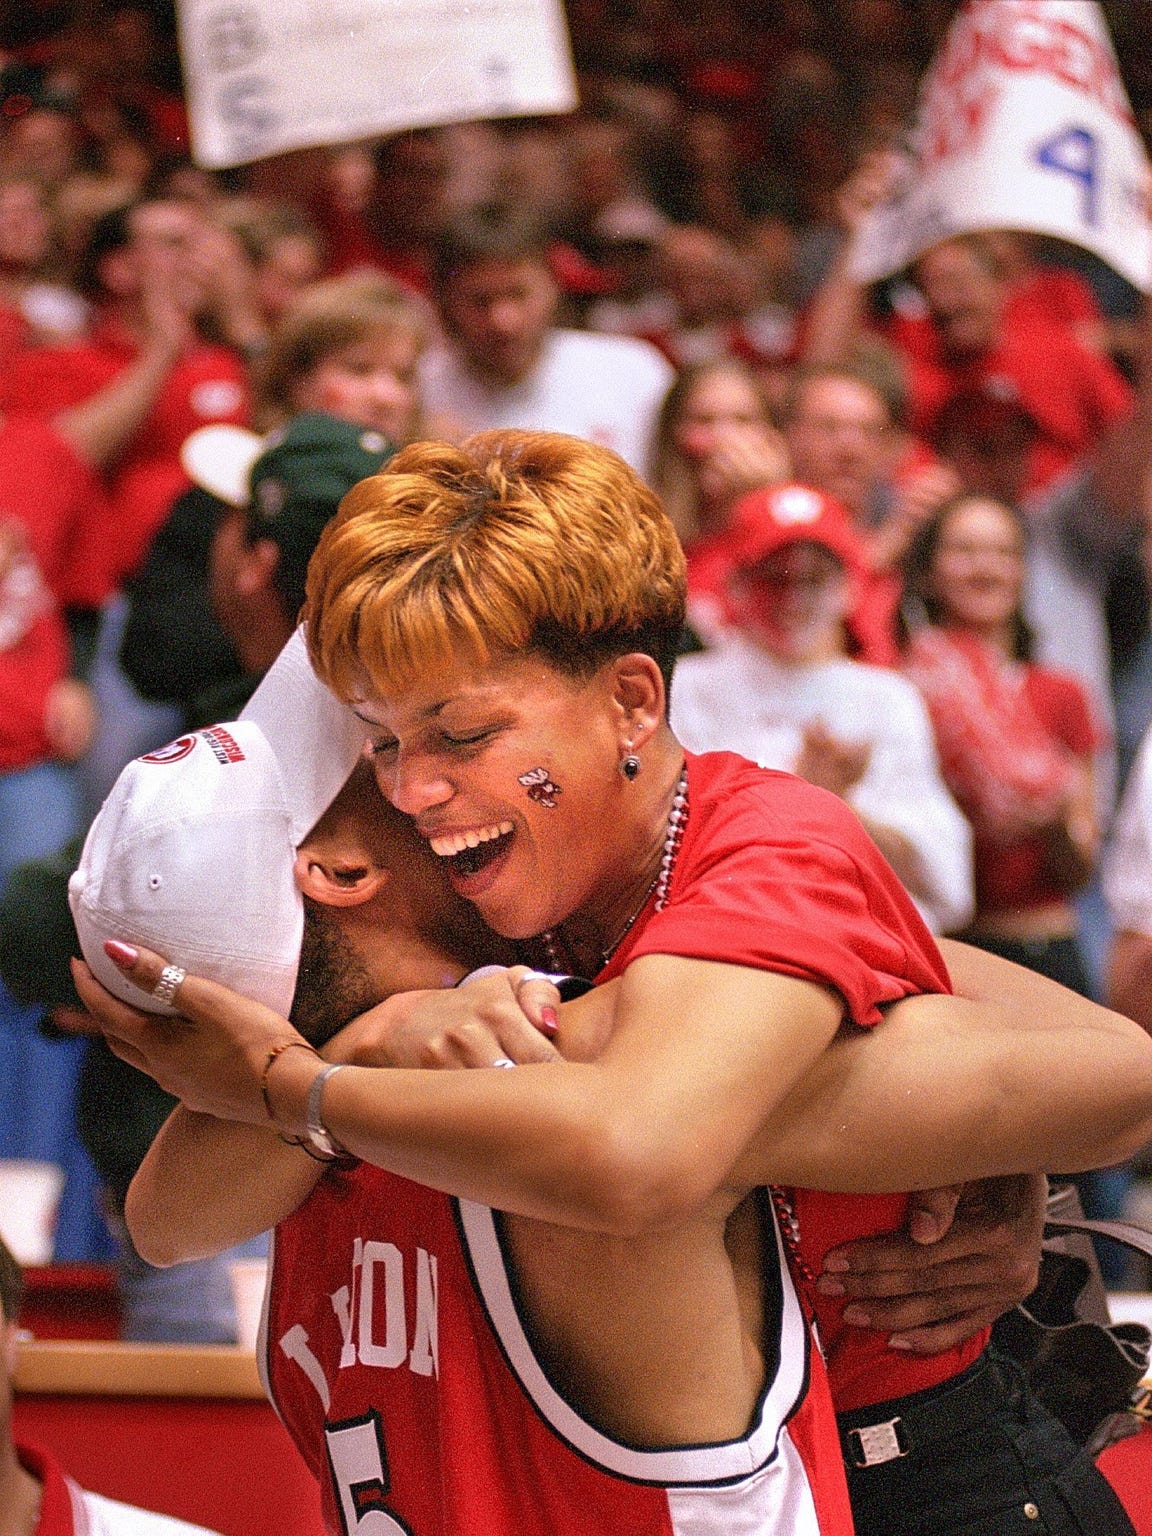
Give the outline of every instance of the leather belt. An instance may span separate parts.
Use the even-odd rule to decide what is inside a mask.
[[[850,1468],[867,1469],[885,1465],[984,1423],[997,1405],[1003,1403],[1007,1386],[995,1361],[985,1354],[953,1379],[916,1393],[837,1415],[844,1458]]]

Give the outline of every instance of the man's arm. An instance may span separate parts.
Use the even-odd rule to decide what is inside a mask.
[[[310,1194],[326,1166],[282,1141],[271,1128],[226,1121],[196,1113],[179,1103],[159,1131],[129,1187],[124,1214],[137,1251],[151,1265],[162,1267],[215,1254],[268,1230],[292,1213]]]
[[[1048,1181],[1041,1175],[1017,1175],[912,1195],[905,1229],[849,1243],[828,1252],[816,1287],[825,1295],[846,1297],[844,1322],[888,1333],[890,1346],[919,1354],[933,1354],[961,1343],[1030,1294],[1037,1284]]]
[[[882,150],[867,154],[835,194],[834,212],[841,231],[841,243],[827,274],[811,300],[803,320],[801,363],[807,366],[841,366],[849,361],[853,347],[863,330],[866,316],[867,287],[853,273],[854,246],[871,211],[888,196],[900,171],[900,158],[890,151]]]
[[[171,371],[183,351],[193,343],[195,335],[190,315],[179,307],[161,282],[152,277],[144,294],[145,334],[138,355],[104,388],[59,415],[54,422],[57,430],[86,462],[100,469],[114,465],[152,408]]]
[[[844,1191],[903,1190],[1052,1168],[1070,1171],[1123,1161],[1152,1138],[1152,1059],[1138,1025],[1037,975],[970,946],[941,941],[960,997],[914,997],[891,1007],[884,1022],[872,1032],[844,1031],[768,1121],[736,1172],[752,1182],[782,1182]]]

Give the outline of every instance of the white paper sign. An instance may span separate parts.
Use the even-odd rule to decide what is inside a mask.
[[[571,111],[576,105],[575,81],[560,0],[179,0],[178,18],[195,160],[207,168],[229,167],[293,149],[350,141],[393,131],[475,119]]]
[[[1102,14],[1094,0],[971,0],[955,20],[923,84],[914,142],[905,180],[892,201],[882,206],[859,234],[854,264],[857,277],[871,282],[902,268],[930,245],[948,236],[983,229],[1013,229],[1049,234],[1090,249],[1140,289],[1152,289],[1152,249],[1147,211],[1148,161],[1132,116]]]

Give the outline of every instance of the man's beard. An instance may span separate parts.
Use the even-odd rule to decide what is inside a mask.
[[[305,898],[305,919],[298,976],[289,1019],[304,1037],[314,1046],[321,1047],[346,1025],[382,1000],[358,954],[341,929],[338,920],[323,906]]]

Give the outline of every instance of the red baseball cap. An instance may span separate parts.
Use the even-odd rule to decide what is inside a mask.
[[[742,497],[733,508],[731,528],[732,569],[746,568],[754,565],[778,550],[793,544],[812,543],[830,551],[851,574],[862,574],[868,566],[863,547],[852,525],[850,515],[841,502],[809,486],[791,483],[756,490]]]

